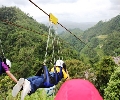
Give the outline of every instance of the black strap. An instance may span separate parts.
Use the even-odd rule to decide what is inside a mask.
[[[6,65],[6,58],[3,58],[3,61]]]
[[[43,67],[41,67],[37,72],[35,76],[41,76],[41,74],[45,73],[43,71]]]
[[[2,62],[2,57],[0,57],[0,61]]]

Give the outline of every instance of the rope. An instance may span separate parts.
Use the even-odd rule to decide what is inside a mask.
[[[2,53],[2,57],[4,57],[4,53],[2,43],[1,38],[0,40],[1,49]]]
[[[57,39],[57,44],[59,47],[58,51],[57,52],[59,57],[58,58],[60,61],[60,54],[62,54],[60,43],[60,38]],[[57,32],[57,26],[55,29],[55,34],[59,34]],[[63,61],[63,56],[62,59]]]
[[[50,33],[51,29],[51,22],[49,22],[49,32],[48,36],[46,49],[45,58],[43,64],[46,65],[46,63],[47,51],[50,38],[51,32]]]
[[[53,35],[51,31],[51,28],[53,28],[52,24],[51,26],[52,22],[49,22],[49,32],[47,42],[46,51],[45,56],[44,65],[46,65],[46,63],[47,51],[49,46],[50,36],[53,37]],[[54,38],[52,38],[52,48],[53,52],[52,50],[52,55],[51,64],[52,62],[55,63],[55,59],[56,60],[54,56],[54,52],[55,54],[54,49],[54,43],[56,39],[57,29],[56,27],[55,32]],[[60,52],[61,46],[60,45],[59,38],[57,40],[57,44],[58,46],[59,44],[60,48],[58,50],[58,55],[57,56],[59,56],[59,54],[62,52]],[[53,58],[54,61],[52,61]],[[60,60],[60,57],[59,58]]]
[[[54,38],[52,42],[53,47],[53,51],[52,58],[54,54],[54,42],[56,38],[56,34],[59,34],[57,32],[57,28],[59,27],[55,27],[55,34]],[[57,45],[60,46],[57,52],[59,54],[56,56],[59,56],[58,59],[60,60],[60,52],[61,54],[63,53],[59,51],[61,50],[61,48],[59,38],[57,40]],[[54,59],[54,64],[55,62],[55,57]],[[56,25],[55,24],[55,26],[56,26]],[[62,56],[62,58],[63,58],[63,57]]]
[[[53,59],[54,53],[54,42],[56,38],[56,35],[55,35],[53,40],[52,41],[52,47],[53,45],[52,49],[53,47],[52,57]],[[53,62],[55,63],[55,57]]]

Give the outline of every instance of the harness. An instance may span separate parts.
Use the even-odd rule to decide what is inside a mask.
[[[40,76],[43,72],[44,78],[44,88],[48,88],[53,86],[57,84],[58,84],[58,82],[62,79],[63,75],[62,72],[62,67],[60,67],[60,72],[57,72],[55,67],[54,66],[54,71],[51,75],[50,73],[45,65],[37,72],[36,76]]]

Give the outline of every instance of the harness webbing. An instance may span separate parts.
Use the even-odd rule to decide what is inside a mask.
[[[50,74],[46,66],[44,64],[43,68],[44,72],[44,84],[45,88],[48,88],[53,86],[57,84],[58,84],[58,83],[62,78],[62,67],[60,67],[60,72],[58,72],[56,71],[56,67],[54,67],[54,73],[51,74],[53,75]]]

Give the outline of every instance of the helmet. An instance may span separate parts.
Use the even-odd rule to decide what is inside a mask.
[[[55,66],[59,66],[63,67],[63,63],[65,63],[61,60],[57,60],[55,64]]]
[[[11,64],[10,60],[6,59],[6,63],[11,69]]]

